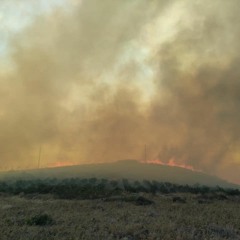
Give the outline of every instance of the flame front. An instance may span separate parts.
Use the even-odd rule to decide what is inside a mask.
[[[77,163],[69,161],[59,161],[55,162],[50,164],[49,163],[47,167],[52,168],[58,167],[71,166],[77,165]]]
[[[152,160],[147,160],[147,163],[152,164],[156,164],[168,166],[174,167],[178,167],[194,171],[198,171],[199,172],[200,170],[193,167],[193,166],[183,163],[179,163],[174,160],[175,159],[171,159],[167,162],[164,162],[159,159],[156,159]]]

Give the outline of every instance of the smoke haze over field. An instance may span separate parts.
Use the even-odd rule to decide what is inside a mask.
[[[10,38],[8,61],[0,70],[0,169],[36,167],[39,147],[42,146],[41,166],[47,166],[57,162],[82,163],[110,161],[126,158],[140,158],[146,143],[149,147],[148,158],[167,162],[172,159],[180,164],[186,164],[232,181],[240,183],[240,111],[240,62],[239,47],[240,31],[239,0],[228,1],[222,0],[206,1],[130,0],[115,1],[109,0],[94,0],[70,1],[68,8],[58,7],[47,13],[36,16],[34,22]]]

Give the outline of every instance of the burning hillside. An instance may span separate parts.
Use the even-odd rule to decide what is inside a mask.
[[[90,163],[111,162],[115,159],[135,158],[140,160],[139,153],[145,143],[150,145],[149,159],[160,159],[156,163],[182,167],[193,170],[197,169],[240,183],[240,156],[239,151],[240,135],[240,103],[239,99],[240,79],[239,61],[240,15],[239,16],[240,1],[210,1],[206,0],[198,1],[169,1],[165,0],[151,1],[142,0],[136,1],[90,0],[75,1],[65,0],[59,1],[58,7],[49,6],[48,10],[39,12],[40,1],[1,1],[0,18],[7,27],[0,27],[0,35],[6,36],[7,41],[0,51],[0,169],[36,168],[39,146],[43,146],[41,166],[62,165],[66,159],[75,164]],[[25,20],[28,24],[15,31],[26,14],[30,14]],[[10,14],[10,20],[4,16]]]
[[[208,175],[204,173],[191,170],[181,167],[150,163],[142,163],[136,160],[122,160],[117,162],[109,163],[90,164],[80,165],[76,165],[51,168],[46,168],[24,171],[8,172],[0,174],[0,179],[7,179],[11,180],[16,179],[52,179],[59,178],[57,179],[76,178],[92,178],[114,180],[128,179],[130,181],[155,180],[161,182],[169,182],[175,184],[185,184],[192,185],[197,184],[209,186],[218,186],[234,188],[239,188],[239,186],[228,182],[214,176]]]

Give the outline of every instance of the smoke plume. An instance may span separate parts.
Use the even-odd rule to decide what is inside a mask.
[[[137,1],[83,0],[77,4],[77,1],[68,1],[74,3],[68,10],[59,8],[49,14],[37,16],[33,24],[11,38],[10,68],[0,72],[0,157],[1,169],[37,167],[38,149],[42,146],[41,166],[47,166],[57,162],[85,163],[106,162],[127,158],[142,158],[145,143],[148,147],[147,158],[158,159],[166,163],[170,160],[192,166],[197,169],[240,183],[238,175],[240,168],[240,124],[240,67],[239,43],[240,33],[239,23],[240,19],[238,11],[240,4],[238,0],[227,1],[223,0],[215,1],[153,1],[141,0]]]

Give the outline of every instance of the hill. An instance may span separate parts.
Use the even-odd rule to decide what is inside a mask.
[[[235,184],[230,183],[215,176],[213,176],[200,172],[190,170],[179,167],[175,167],[155,164],[142,163],[135,160],[123,160],[111,163],[91,164],[70,166],[53,168],[49,168],[39,169],[24,171],[14,171],[2,173],[0,175],[0,180],[4,180],[21,179],[25,180],[29,179],[64,178],[104,178],[118,180],[118,179],[141,180],[155,180],[161,182],[169,182],[177,184],[187,184],[192,185],[197,184],[209,186],[218,186],[226,188],[240,188],[240,186]]]

